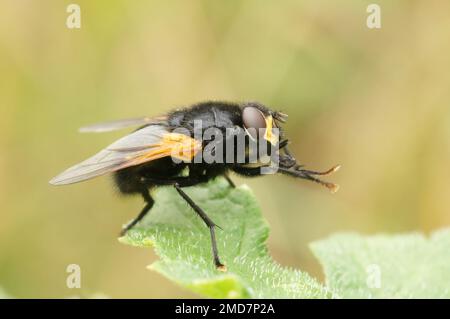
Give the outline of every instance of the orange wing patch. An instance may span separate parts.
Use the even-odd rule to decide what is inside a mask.
[[[186,135],[177,133],[167,133],[162,137],[161,142],[152,145],[152,147],[150,151],[132,159],[127,165],[128,166],[136,165],[158,159],[169,156],[176,158],[185,162],[190,162],[195,156],[202,148],[202,144],[201,142]]]

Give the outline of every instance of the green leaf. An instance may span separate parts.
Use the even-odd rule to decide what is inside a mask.
[[[212,262],[209,232],[207,228],[173,188],[162,188],[155,191],[156,202],[149,216],[139,225],[120,240],[125,243],[141,247],[153,247],[161,259],[148,267],[185,287],[206,297],[221,298],[327,298],[333,297],[352,298],[450,298],[450,229],[435,232],[428,238],[420,234],[363,236],[351,233],[338,234],[312,244],[311,248],[322,264],[326,277],[326,288],[304,272],[283,268],[272,260],[267,249],[268,225],[263,219],[255,199],[250,190],[245,186],[230,188],[225,180],[219,179],[206,185],[186,189],[187,193],[197,202],[224,231],[218,230],[217,235],[220,256],[229,269],[226,273],[216,270]]]
[[[411,234],[390,236],[386,235],[379,235],[366,238],[356,234],[340,234],[334,235],[329,238],[312,244],[312,250],[319,259],[325,271],[327,286],[334,290],[341,296],[345,298],[450,298],[450,228],[432,233],[428,239],[420,234]]]
[[[266,244],[269,230],[252,193],[246,185],[232,189],[224,179],[219,178],[207,185],[188,188],[184,189],[223,230],[217,229],[217,239],[220,256],[229,270],[225,273],[217,270],[213,265],[209,232],[203,222],[173,188],[167,187],[155,190],[155,204],[150,213],[141,223],[119,241],[139,247],[153,247],[161,259],[148,267],[185,287],[206,297],[223,298],[320,298],[332,297],[332,293],[304,272],[281,267],[269,256]]]

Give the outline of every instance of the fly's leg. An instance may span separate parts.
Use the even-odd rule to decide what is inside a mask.
[[[129,230],[132,228],[145,217],[152,207],[154,203],[153,199],[150,195],[148,189],[146,189],[146,190],[142,192],[142,195],[146,203],[146,204],[141,211],[137,217],[132,220],[128,225],[124,227],[119,235],[124,236],[127,232]]]
[[[261,168],[259,167],[247,167],[237,166],[232,168],[233,171],[238,174],[249,177],[259,176],[262,175],[261,172]]]
[[[144,177],[145,176],[141,177],[141,182],[145,184],[152,185],[172,185],[177,184],[181,187],[185,187],[194,186],[198,184],[203,183],[207,181],[206,176],[192,176],[178,177],[168,178],[160,179],[162,178]]]
[[[183,191],[177,182],[174,186],[178,192],[183,198],[199,216],[204,222],[210,231],[211,242],[212,246],[212,251],[215,265],[218,270],[222,271],[226,271],[226,267],[220,260],[218,253],[217,244],[215,234],[215,227],[217,226],[199,206]]]
[[[230,187],[235,188],[236,186],[234,182],[232,180],[228,174],[225,174],[224,176],[228,183],[229,183]]]

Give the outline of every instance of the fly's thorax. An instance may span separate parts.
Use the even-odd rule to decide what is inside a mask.
[[[187,109],[183,109],[173,112],[169,117],[169,125],[173,128],[173,132],[188,135],[196,141],[200,141],[202,148],[201,152],[196,153],[193,159],[193,163],[223,164],[251,164],[260,165],[271,157],[278,145],[278,134],[274,131],[278,128],[272,126],[273,121],[269,111],[259,105],[249,104],[244,105],[210,102],[195,105]],[[251,111],[245,117],[243,110]],[[179,156],[175,160],[184,159]],[[254,122],[258,120],[260,115],[262,120]]]

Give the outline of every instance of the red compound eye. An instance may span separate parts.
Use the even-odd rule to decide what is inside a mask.
[[[265,118],[263,114],[260,110],[256,108],[251,106],[248,106],[243,109],[242,117],[245,128],[250,129],[255,129],[249,131],[253,134],[251,135],[256,138],[258,136],[254,136],[253,132],[254,133],[258,134],[258,130],[261,129],[265,129],[266,127],[266,122]]]

